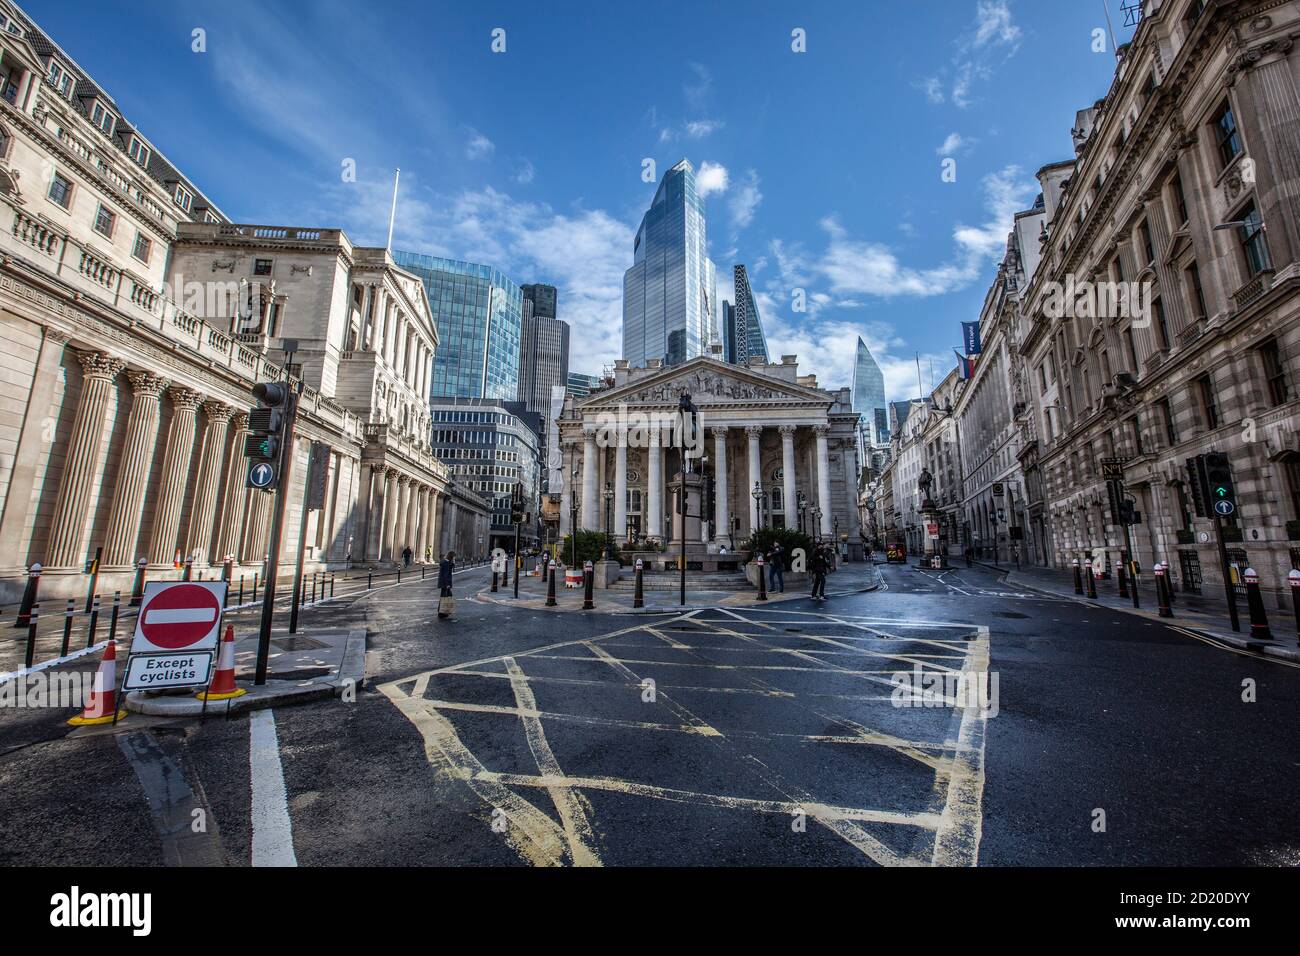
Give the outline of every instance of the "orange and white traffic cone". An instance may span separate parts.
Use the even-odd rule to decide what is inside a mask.
[[[115,641],[109,640],[95,678],[90,699],[83,709],[83,713],[68,720],[68,724],[74,726],[99,725],[114,722],[126,716],[126,711],[118,709],[116,703],[116,650]]]
[[[232,625],[228,625],[220,647],[216,671],[208,689],[197,694],[197,699],[209,701],[234,699],[247,693],[245,689],[237,687],[235,683],[235,656],[234,651],[235,639]]]

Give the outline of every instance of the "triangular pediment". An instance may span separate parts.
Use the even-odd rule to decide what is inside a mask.
[[[793,404],[827,406],[833,401],[825,392],[778,379],[747,367],[734,365],[706,357],[698,357],[680,365],[672,366],[655,373],[641,376],[621,386],[596,393],[578,402],[577,407],[584,410],[621,405],[647,406],[676,405],[682,393],[689,393],[696,406],[702,408],[738,405],[752,406],[768,403],[787,406]]]

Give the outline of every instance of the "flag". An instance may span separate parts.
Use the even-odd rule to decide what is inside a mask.
[[[967,356],[974,356],[980,354],[982,350],[981,346],[979,322],[962,322],[964,349]]]
[[[973,376],[974,359],[970,357],[964,356],[955,349],[953,350],[957,357],[958,363],[959,376],[960,380],[970,380]]]

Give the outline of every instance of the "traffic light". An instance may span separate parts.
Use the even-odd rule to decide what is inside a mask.
[[[245,457],[251,459],[247,481],[249,487],[265,490],[273,489],[278,481],[286,420],[293,397],[287,385],[279,382],[263,382],[254,386],[253,395],[259,404],[250,410],[244,449]]]
[[[1209,517],[1211,513],[1207,503],[1207,483],[1204,470],[1205,462],[1205,455],[1199,455],[1186,460],[1189,479],[1188,484],[1191,493],[1194,512],[1197,517]]]
[[[1204,464],[1208,502],[1214,514],[1225,518],[1231,516],[1236,510],[1236,495],[1231,466],[1228,456],[1224,453],[1214,452],[1204,455]]]

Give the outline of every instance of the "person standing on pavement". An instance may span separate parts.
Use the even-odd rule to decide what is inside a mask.
[[[409,545],[403,549],[402,554],[404,565],[409,568],[412,564],[413,552]]]
[[[783,572],[784,566],[784,550],[778,541],[770,550],[766,558],[769,569],[769,577],[768,590],[783,592],[784,588]]]
[[[811,560],[812,582],[811,599],[825,601],[825,583],[827,571],[827,561],[824,547],[819,546],[814,549]]]
[[[452,602],[453,598],[452,590],[455,552],[447,552],[439,566],[438,585],[440,592],[438,615],[441,620],[450,617],[454,606]]]

